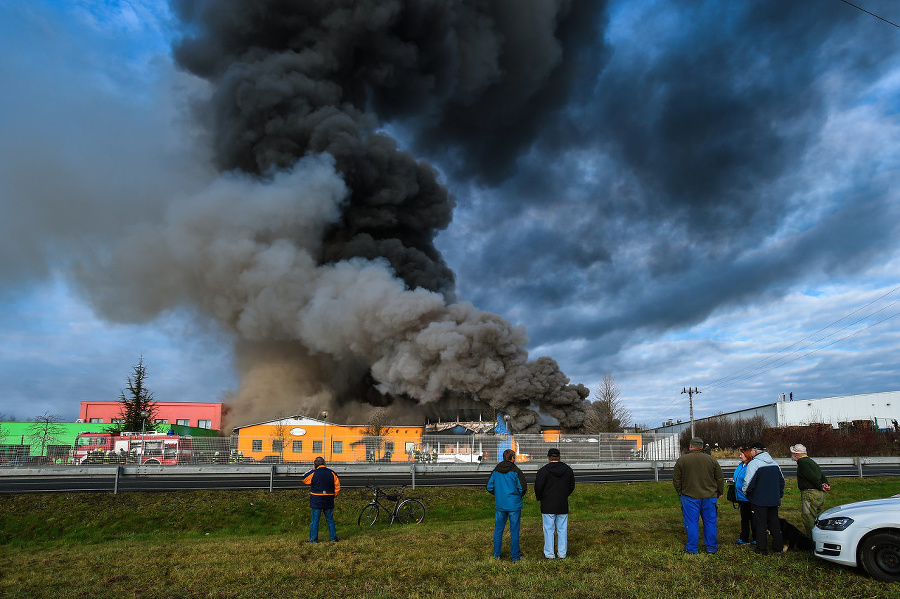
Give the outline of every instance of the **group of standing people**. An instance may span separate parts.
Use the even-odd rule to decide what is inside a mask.
[[[785,482],[781,469],[761,442],[739,449],[740,460],[733,477],[741,524],[737,544],[754,544],[756,554],[768,554],[768,535],[771,534],[773,551],[781,552],[783,543],[778,511],[784,494]],[[700,519],[703,523],[703,542],[707,553],[717,553],[717,501],[723,496],[725,479],[719,461],[705,452],[703,439],[695,437],[690,440],[689,451],[677,460],[673,472],[673,484],[679,496],[687,539],[684,554],[699,554]],[[575,482],[573,469],[560,460],[560,451],[552,447],[548,452],[548,463],[538,470],[534,484],[535,497],[540,502],[544,540],[543,555],[545,559],[566,558],[568,549],[568,497],[574,492]],[[508,521],[510,530],[510,556],[513,562],[521,559],[520,535],[521,511],[528,486],[524,474],[515,463],[516,452],[508,448],[491,474],[486,487],[495,499],[495,522],[492,557],[501,558],[503,536]],[[339,477],[326,466],[323,457],[316,457],[313,468],[302,479],[310,488],[310,504],[312,515],[308,542],[317,543],[321,515],[325,516],[331,542],[338,542],[334,514],[334,500],[340,489]],[[831,487],[818,465],[808,455],[805,445],[797,444],[790,447],[792,459],[797,462],[797,477],[801,498],[801,518],[807,536],[811,536],[815,520],[824,510],[825,494]]]
[[[785,480],[780,467],[760,441],[739,450],[740,463],[735,470],[733,479],[737,503],[740,509],[741,528],[737,544],[754,544],[754,553],[764,555],[769,553],[768,535],[772,535],[772,549],[780,553],[783,549],[783,539],[778,511],[784,494]],[[706,551],[714,554],[717,550],[717,500],[723,496],[724,476],[717,460],[703,452],[704,444],[702,438],[696,437],[690,440],[689,452],[680,457],[673,472],[673,483],[681,501],[683,521],[687,537],[684,553],[693,554],[699,552],[699,520],[703,520],[703,535]],[[831,488],[818,465],[808,456],[805,446],[797,444],[790,448],[792,457],[797,463],[798,487],[801,493],[801,517],[807,536],[811,536],[816,517],[824,511],[825,493]]]
[[[575,489],[574,473],[570,466],[560,461],[561,454],[557,448],[551,448],[548,452],[548,463],[538,470],[535,480],[535,497],[541,503],[542,522],[544,538],[543,558],[548,559],[567,558],[568,498]],[[513,563],[521,559],[521,550],[519,537],[523,499],[527,492],[527,484],[524,474],[515,464],[516,454],[511,448],[503,452],[503,459],[494,469],[485,487],[495,498],[495,522],[493,552],[493,558],[501,558],[503,534],[508,520],[510,529],[510,556]]]

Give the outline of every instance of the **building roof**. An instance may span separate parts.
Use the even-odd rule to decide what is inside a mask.
[[[441,433],[446,434],[483,434],[493,431],[498,423],[491,421],[477,421],[473,422],[441,422],[428,424],[425,428],[425,432],[435,434]]]

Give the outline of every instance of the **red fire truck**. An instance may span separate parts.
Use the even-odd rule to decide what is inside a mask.
[[[191,462],[193,450],[191,438],[169,433],[152,431],[148,432],[96,433],[85,432],[76,436],[74,455],[74,464],[137,464],[172,465]]]

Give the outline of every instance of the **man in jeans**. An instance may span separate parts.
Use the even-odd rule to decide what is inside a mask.
[[[772,549],[780,554],[783,550],[783,540],[778,513],[785,486],[783,474],[779,466],[766,450],[765,445],[757,441],[751,447],[752,458],[747,467],[743,491],[751,503],[756,533],[756,546],[753,553],[765,555],[769,553],[767,528],[772,537]]]
[[[542,519],[544,538],[544,558],[549,559],[558,558],[562,559],[567,556],[568,497],[574,491],[575,485],[574,473],[571,467],[560,461],[560,451],[552,447],[548,452],[548,463],[538,470],[535,481],[535,495],[541,506]],[[557,537],[556,551],[554,553],[554,530]]]
[[[687,537],[684,554],[698,554],[699,534],[699,521],[702,517],[704,542],[707,553],[717,553],[717,499],[723,497],[724,487],[724,475],[717,460],[703,451],[705,441],[697,436],[690,440],[689,452],[681,456],[676,462],[673,473],[673,484],[681,502],[683,522]]]
[[[817,463],[808,457],[806,447],[799,443],[790,447],[791,457],[797,464],[797,479],[801,497],[801,520],[804,526],[807,536],[812,537],[812,531],[816,518],[824,511],[825,493],[830,490],[830,485]]]
[[[325,466],[325,459],[320,456],[314,459],[314,469],[306,473],[303,478],[304,484],[310,485],[310,505],[312,513],[309,538],[308,542],[317,544],[320,518],[324,511],[331,542],[337,542],[336,526],[333,514],[335,496],[340,492],[340,484],[338,476],[331,470]]]
[[[521,517],[522,497],[526,494],[527,486],[525,476],[515,464],[516,453],[511,449],[506,449],[503,454],[503,459],[494,469],[486,486],[487,491],[494,495],[495,501],[495,523],[493,553],[493,557],[497,558],[501,557],[502,539],[507,519],[510,526],[510,554],[513,562],[519,561],[521,554],[519,542],[519,534]]]

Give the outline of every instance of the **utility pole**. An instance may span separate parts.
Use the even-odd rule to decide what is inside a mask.
[[[693,401],[692,402],[693,394],[700,394],[701,392],[697,387],[693,388],[687,387],[682,390],[681,394],[687,393],[689,396],[690,413],[691,433],[691,438],[695,437],[694,424]]]

